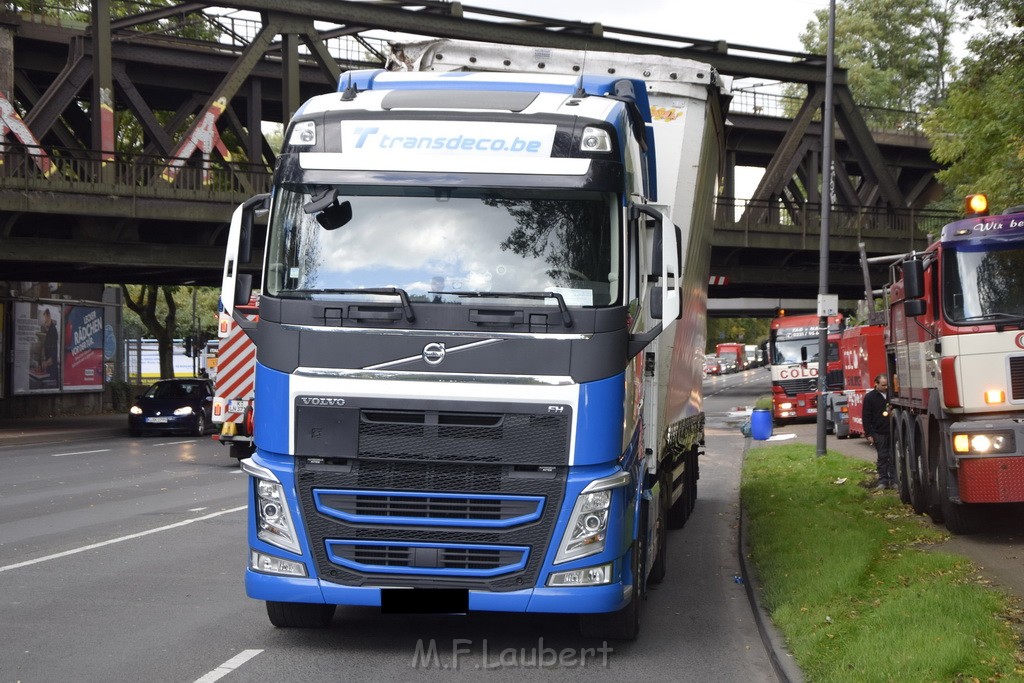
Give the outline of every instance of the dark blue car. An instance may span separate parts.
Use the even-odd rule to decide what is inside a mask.
[[[183,432],[198,435],[204,435],[211,422],[211,410],[215,387],[210,379],[196,379],[170,379],[158,381],[139,397],[129,411],[129,429],[132,436],[137,436],[149,432]]]

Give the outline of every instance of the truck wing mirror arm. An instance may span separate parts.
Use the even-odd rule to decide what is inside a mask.
[[[631,359],[641,352],[662,333],[663,326],[659,322],[656,326],[645,332],[634,335],[631,335],[627,343],[627,358]]]

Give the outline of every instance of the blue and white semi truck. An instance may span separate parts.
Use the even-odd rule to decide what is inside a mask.
[[[645,586],[665,577],[667,528],[683,526],[696,500],[698,450],[705,440],[701,388],[713,199],[723,160],[725,87],[708,65],[674,58],[434,41],[395,47],[391,69],[343,73],[337,92],[310,99],[287,126],[270,196],[243,203],[233,216],[224,273],[224,309],[256,341],[255,452],[241,464],[250,477],[248,595],[265,603],[275,626],[316,627],[330,623],[337,605],[380,606],[384,611],[461,613],[475,611],[578,613],[585,635],[630,639],[637,635]],[[258,323],[238,314],[234,302],[248,302],[253,283],[237,272],[252,250],[253,214],[269,208]]]

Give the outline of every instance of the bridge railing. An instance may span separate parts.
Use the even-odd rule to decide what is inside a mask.
[[[164,198],[236,203],[252,195],[269,191],[271,174],[265,165],[247,162],[228,162],[218,159],[195,157],[184,159],[132,153],[101,154],[78,149],[25,147],[9,145],[0,149],[0,188],[30,191],[53,191],[144,198]]]
[[[868,239],[881,239],[911,242],[929,235],[937,235],[945,224],[962,217],[955,213],[937,210],[904,208],[866,208],[832,204],[828,235]],[[808,203],[787,208],[782,202],[724,197],[717,197],[714,230],[740,232],[746,235],[770,233],[796,235],[817,238],[821,233],[821,203]]]

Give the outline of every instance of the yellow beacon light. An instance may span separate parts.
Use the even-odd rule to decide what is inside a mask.
[[[986,194],[973,194],[966,197],[965,206],[967,215],[984,216],[988,214],[989,208],[988,200]]]

